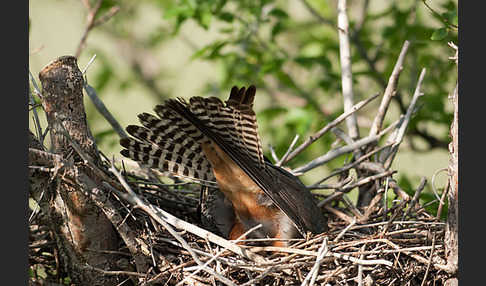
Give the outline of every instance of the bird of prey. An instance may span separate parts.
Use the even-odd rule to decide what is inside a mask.
[[[252,85],[247,88],[234,86],[231,90],[229,99],[224,102],[216,97],[192,97],[187,101],[181,98],[167,100],[162,104],[155,107],[156,116],[144,112],[138,116],[142,126],[130,125],[125,130],[134,137],[120,139],[120,143],[124,148],[120,154],[143,164],[201,184],[205,187],[202,198],[208,197],[208,191],[218,189],[221,193],[214,196],[217,200],[207,206],[219,232],[229,239],[236,239],[258,224],[263,226],[251,233],[248,237],[286,239],[304,236],[309,232],[316,234],[327,231],[327,219],[317,206],[310,192],[298,178],[283,168],[273,165],[263,154],[253,105],[256,91],[256,87]],[[273,246],[288,245],[285,241],[274,240]]]

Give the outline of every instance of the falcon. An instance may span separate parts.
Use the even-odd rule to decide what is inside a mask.
[[[216,97],[191,97],[188,101],[182,98],[166,100],[163,104],[156,106],[154,110],[157,116],[146,113],[138,114],[139,120],[143,126],[130,125],[125,129],[134,138],[122,138],[119,143],[124,147],[121,154],[145,165],[200,184],[204,186],[203,199],[216,190],[215,201],[208,203],[206,213],[210,214],[219,232],[229,239],[237,239],[254,226],[261,224],[260,228],[250,233],[247,237],[264,238],[275,238],[284,240],[272,240],[274,246],[286,246],[284,239],[306,236],[308,232],[318,234],[327,230],[327,219],[317,206],[312,195],[302,182],[294,175],[282,168],[274,165],[264,156],[258,132],[256,117],[253,107],[256,89],[252,84],[247,88],[234,86],[231,90],[229,99],[224,102]]]

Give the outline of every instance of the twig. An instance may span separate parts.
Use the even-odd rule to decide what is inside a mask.
[[[333,214],[337,217],[346,222],[349,224],[355,219],[341,211],[327,205],[324,206],[324,207],[326,211],[327,211]],[[343,194],[341,193],[336,193],[332,195],[338,194],[337,198],[338,197],[339,197]],[[321,207],[319,204],[317,205],[320,207]],[[330,196],[330,198],[332,197],[334,196]]]
[[[195,275],[201,270],[202,270],[215,260],[225,251],[226,251],[226,248],[224,248],[221,250],[204,264],[205,265],[200,266],[193,272],[191,274],[188,278],[191,278]],[[243,234],[238,237],[234,242],[235,243],[239,242],[240,241],[249,234],[254,231],[262,227],[262,224],[258,224],[258,225],[250,229]],[[186,278],[184,279],[175,286],[177,286],[182,285],[186,279]]]
[[[318,203],[318,207],[320,207],[340,197],[345,193],[350,191],[355,188],[373,181],[377,179],[389,176],[395,173],[397,171],[393,170],[389,170],[383,173],[371,176],[361,179],[355,183],[349,185],[338,191],[337,191],[331,195],[327,198],[323,200]]]
[[[398,171],[394,170],[389,170],[383,173],[367,177],[364,178],[353,184],[351,184],[347,186],[340,190],[342,192],[347,192],[355,188],[373,181],[381,178],[390,176],[396,173]]]
[[[432,246],[429,258],[427,265],[426,271],[424,275],[424,277],[422,281],[421,286],[424,286],[425,284],[426,279],[428,275],[429,271],[433,256],[435,248],[435,232],[433,233],[432,242]]]
[[[124,179],[114,166],[112,160],[112,165],[109,170],[116,176],[127,192],[128,194],[117,192],[125,198],[135,205],[143,210],[164,227],[172,236],[178,240],[181,244],[191,255],[198,265],[202,266],[203,264],[199,259],[195,252],[189,245],[171,226],[168,222],[167,218],[160,214],[163,211],[155,206],[145,204],[131,189]],[[203,267],[204,271],[212,275],[219,280],[227,285],[236,286],[235,284],[228,279],[213,271],[211,268]]]
[[[128,137],[128,135],[118,122],[109,111],[101,100],[97,95],[95,89],[88,84],[85,80],[84,89],[95,106],[96,108],[105,119],[109,122],[112,127],[117,133],[120,138],[124,138]]]
[[[343,95],[344,111],[346,112],[352,109],[354,102],[354,96],[352,86],[352,77],[351,56],[348,31],[349,23],[346,11],[346,0],[339,0],[337,5],[338,17],[338,21],[339,48],[341,71],[342,95]],[[359,138],[359,132],[356,115],[354,112],[353,114],[346,118],[346,123],[350,137],[355,140],[355,139]]]
[[[297,142],[299,138],[299,136],[297,133],[294,138],[288,148],[288,149],[285,153],[281,158],[281,159],[277,161],[276,166],[281,166],[283,161],[284,163]]]
[[[329,151],[325,154],[321,156],[302,166],[298,167],[291,171],[296,175],[302,174],[312,169],[322,165],[335,158],[343,154],[351,152],[358,148],[360,148],[378,140],[382,136],[387,133],[398,124],[400,123],[402,118],[400,118],[385,129],[377,135],[371,135],[358,140],[354,144],[348,145],[343,146]]]
[[[357,280],[358,286],[362,286],[363,284],[363,266],[361,263],[359,266],[358,264],[358,269]],[[360,250],[362,252],[364,252],[366,245],[367,244],[363,244]],[[360,257],[360,259],[364,259],[364,254],[361,254]]]
[[[378,97],[379,94],[375,94],[370,97],[364,100],[359,102],[346,112],[342,114],[334,120],[325,126],[316,133],[312,135],[292,152],[282,164],[284,164],[288,162],[301,152],[311,144],[315,141],[321,137],[327,132],[340,123],[349,116],[355,112],[359,110],[374,99]]]
[[[415,205],[419,199],[420,195],[426,184],[427,180],[425,177],[422,177],[421,181],[411,201],[410,202],[408,209],[405,212],[402,218],[403,219],[404,219],[408,216],[411,211],[415,206]]]
[[[104,274],[105,275],[114,275],[116,276],[121,275],[125,275],[141,277],[146,277],[146,274],[138,273],[139,272],[123,271],[109,271],[105,270],[92,266],[87,263],[86,263],[84,267],[90,270],[93,270]]]
[[[93,63],[96,57],[96,54],[94,54],[88,62],[82,71],[83,76],[86,76],[86,73],[91,64]]]
[[[446,186],[444,190],[440,199],[438,208],[436,218],[439,219],[440,219],[442,211],[445,201],[445,199],[450,188],[450,180],[447,180]]]
[[[129,137],[125,131],[111,113],[106,107],[102,100],[98,97],[96,92],[94,88],[88,84],[87,76],[85,74],[87,70],[97,56],[95,54],[90,60],[81,73],[85,76],[84,85],[83,87],[86,92],[98,111],[110,124],[115,131],[116,131],[120,138],[124,138]]]
[[[335,136],[344,142],[349,145],[349,144],[353,144],[355,141],[350,137],[344,131],[337,127],[335,127],[331,129],[331,132],[333,132]]]
[[[322,23],[333,26],[336,26],[335,22],[333,20],[327,19],[325,18],[321,15],[305,0],[301,0],[301,1],[309,12],[313,15]]]
[[[87,25],[78,45],[75,55],[76,58],[79,58],[79,56],[86,41],[88,35],[91,30],[94,26],[94,23],[95,17],[102,4],[103,0],[98,0],[95,4],[94,8],[93,6],[92,8],[88,1],[83,1],[85,2],[85,6],[89,9],[87,17],[88,21]]]
[[[106,14],[99,18],[95,19],[103,1],[104,0],[98,0],[92,8],[88,1],[83,1],[84,5],[88,8],[87,25],[76,50],[75,57],[79,59],[79,57],[87,39],[89,32],[95,27],[104,23],[116,14],[120,10],[119,6],[113,6]]]
[[[426,72],[426,68],[423,68],[419,77],[413,97],[405,115],[404,119],[399,128],[396,136],[394,140],[394,145],[390,148],[390,152],[385,155],[382,159],[384,163],[385,168],[389,168],[398,150],[399,146],[403,140],[406,129],[411,119],[411,117],[415,109],[416,104],[419,97],[423,95],[420,89]]]
[[[349,184],[353,180],[353,176],[351,175],[347,177],[345,178],[347,179],[342,180],[335,184],[317,184],[317,183],[310,186],[307,186],[307,189],[311,190],[320,189],[340,189]]]
[[[361,259],[344,254],[340,253],[336,253],[332,252],[331,255],[337,258],[338,258],[350,261],[357,264],[366,265],[385,265],[391,267],[393,266],[393,263],[384,259],[368,260]],[[377,253],[381,253],[379,252],[374,252]]]
[[[356,207],[349,197],[345,194],[343,194],[342,199],[343,199],[342,202],[344,202],[350,211],[354,214],[358,221],[362,221],[363,215],[360,210]],[[389,178],[388,176],[387,179]]]
[[[387,220],[387,216],[388,200],[387,195],[388,187],[389,177],[387,177],[385,184],[385,186],[383,198],[383,221],[385,221]]]
[[[391,99],[395,94],[398,81],[400,73],[403,68],[404,59],[408,49],[409,45],[409,41],[405,41],[402,47],[400,54],[392,72],[385,90],[383,96],[382,101],[379,108],[376,116],[375,117],[370,130],[369,135],[374,135],[378,134],[382,126],[384,118],[391,100]]]
[[[35,105],[35,101],[32,94],[30,90],[29,91],[29,99],[31,106],[32,104],[32,109],[34,116],[34,120],[38,137],[41,144],[42,146],[43,144],[43,134],[42,129],[38,115]],[[29,69],[29,75],[30,81],[31,81],[35,91],[36,95],[42,98],[41,94],[37,85],[37,84]]]
[[[349,163],[338,169],[337,169],[327,176],[310,186],[311,187],[317,186],[328,179],[334,176],[350,169],[359,164],[373,155],[382,150],[392,145],[392,143],[389,143],[370,152],[360,157],[356,160],[351,163]]]
[[[327,236],[323,241],[321,247],[319,248],[315,263],[314,265],[305,278],[301,285],[301,286],[305,286],[307,285],[312,286],[315,282],[320,265],[325,256],[327,255],[328,251],[327,240]]]
[[[435,187],[435,179],[438,173],[445,171],[448,171],[448,168],[442,168],[434,172],[431,179],[431,185],[433,192],[439,202],[441,199],[441,198],[438,194],[437,189]]]
[[[451,28],[457,30],[458,28],[458,26],[454,24],[449,22],[447,18],[444,17],[439,13],[430,7],[426,2],[426,0],[422,0],[422,1],[427,8],[438,18],[444,23],[447,25]]]
[[[271,155],[274,161],[275,162],[279,162],[280,160],[277,155],[272,145],[269,145],[269,150],[270,148]]]
[[[311,256],[316,256],[317,254],[316,252],[312,251],[297,249],[290,247],[286,247],[266,246],[253,246],[249,248],[250,251],[254,253],[263,252],[276,252],[289,253],[302,255]]]
[[[260,256],[245,250],[233,243],[212,233],[189,223],[176,217],[154,205],[149,205],[140,200],[136,194],[132,192],[127,194],[117,191],[118,195],[125,199],[133,205],[142,209],[158,222],[161,221],[167,222],[177,228],[183,229],[200,237],[206,239],[206,238],[212,242],[228,249],[229,250],[250,260],[263,263],[267,260]],[[116,169],[113,167],[109,170],[116,173],[118,178],[120,178],[124,180]],[[124,188],[129,188],[125,181]]]
[[[337,243],[340,239],[349,229],[355,225],[357,221],[355,217],[352,222],[346,226],[347,227],[343,229],[333,241],[333,242]]]

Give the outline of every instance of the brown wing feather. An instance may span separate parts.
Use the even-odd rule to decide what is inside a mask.
[[[264,192],[293,222],[301,234],[305,235],[308,230],[314,233],[320,233],[326,230],[326,219],[314,201],[312,196],[298,178],[280,168],[275,166],[268,162],[261,164],[255,164],[255,160],[247,153],[235,147],[233,143],[223,136],[223,132],[219,132],[210,125],[215,123],[205,115],[198,116],[192,112],[189,105],[183,101],[169,100],[167,106],[193,124],[199,131],[210,139],[220,147]],[[253,103],[254,95],[253,87],[249,87],[250,92],[246,93],[244,88],[238,90],[232,89],[227,105],[234,108],[238,106],[250,114],[254,114],[251,107]],[[218,105],[217,100],[211,102]],[[256,125],[254,131],[257,133]],[[221,105],[220,108],[225,107]],[[263,155],[261,155],[263,162]]]

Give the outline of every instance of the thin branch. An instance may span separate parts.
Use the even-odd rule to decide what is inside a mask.
[[[443,207],[445,203],[445,199],[450,188],[450,180],[447,180],[446,186],[444,189],[440,199],[438,208],[436,218],[439,219],[440,219]]]
[[[421,193],[425,186],[427,182],[427,179],[424,177],[422,177],[421,181],[411,201],[410,201],[408,209],[405,212],[402,218],[403,219],[404,219],[408,216],[412,209],[414,209],[415,205],[418,201]]]
[[[96,92],[94,88],[87,83],[85,80],[84,89],[100,114],[109,122],[112,127],[116,132],[120,138],[124,138],[128,137],[128,135],[123,128],[113,116],[111,113],[106,107],[102,100],[98,97]]]
[[[346,11],[346,0],[338,0],[338,28],[341,72],[342,96],[343,96],[344,110],[346,112],[352,109],[354,102],[354,96],[352,86],[352,73],[351,56],[349,38],[349,23]],[[359,132],[356,114],[354,113],[346,119],[346,123],[350,137],[353,139],[359,138]]]
[[[333,26],[336,26],[335,22],[333,20],[327,19],[325,18],[321,15],[305,0],[301,0],[307,10],[321,22],[321,23]]]
[[[384,259],[368,260],[361,259],[351,256],[344,254],[332,252],[332,256],[353,262],[354,263],[362,265],[385,265],[391,267],[393,266],[393,263]]]
[[[348,170],[359,164],[373,155],[386,148],[392,145],[392,143],[388,143],[390,144],[385,145],[370,152],[358,158],[357,160],[347,164],[342,167],[335,170],[330,174],[312,185],[309,187],[315,187],[319,185],[323,182],[330,178]]]
[[[221,237],[178,218],[163,210],[158,207],[144,202],[132,191],[127,194],[112,188],[111,189],[116,191],[118,195],[119,195],[133,205],[142,209],[154,219],[158,222],[163,221],[177,228],[182,229],[208,240],[250,260],[262,263],[266,262],[266,259],[260,256],[245,250],[233,243]],[[125,189],[129,187],[116,169],[113,166],[110,171],[114,172],[123,185]]]
[[[339,156],[347,153],[352,152],[356,149],[360,148],[369,144],[377,141],[385,134],[394,128],[398,124],[401,122],[402,118],[400,118],[380,133],[376,135],[370,135],[361,139],[357,140],[354,144],[350,145],[346,145],[329,151],[325,154],[321,156],[302,166],[295,168],[292,172],[297,175],[302,174],[312,169],[322,165],[335,158]]]
[[[42,146],[43,144],[43,134],[42,129],[38,115],[35,105],[35,101],[33,97],[32,93],[29,89],[29,99],[31,106],[32,104],[32,109],[34,116],[34,121],[36,128],[37,133],[39,140]],[[32,84],[33,85],[35,94],[40,98],[42,98],[42,96],[38,86],[32,74],[29,69],[29,77]]]
[[[415,107],[419,97],[423,95],[421,91],[421,87],[426,71],[425,67],[423,68],[419,77],[413,97],[411,102],[408,108],[403,121],[400,126],[394,139],[394,143],[389,153],[384,156],[382,160],[384,163],[385,168],[389,168],[391,165],[400,145],[403,140],[406,129],[411,119],[412,114],[415,110]]]
[[[449,26],[451,28],[455,30],[459,29],[458,28],[458,26],[454,24],[449,22],[447,18],[444,17],[436,11],[426,3],[426,0],[422,0],[422,1],[427,8],[438,18],[445,24]]]
[[[202,266],[203,264],[199,259],[195,252],[183,238],[172,228],[164,214],[169,214],[167,213],[161,214],[163,211],[155,206],[146,204],[134,193],[121,175],[114,166],[112,160],[112,165],[109,170],[116,176],[127,192],[129,194],[117,192],[124,195],[122,196],[135,205],[143,210],[164,227],[172,236],[178,240],[181,244],[190,254],[198,265]],[[203,267],[204,271],[212,275],[219,280],[227,285],[236,286],[235,284],[228,279],[213,271],[211,268]]]
[[[191,278],[206,267],[220,256],[223,252],[227,250],[227,248],[222,248],[219,252],[206,262],[205,263],[204,265],[200,266],[193,272],[191,274],[188,278]],[[245,237],[252,232],[262,227],[262,224],[258,224],[257,226],[251,228],[247,231],[238,237],[234,242],[234,243],[238,243],[239,242]],[[179,282],[176,286],[182,285],[185,282],[186,278]]]
[[[95,27],[100,25],[104,23],[110,19],[119,11],[120,7],[118,6],[113,6],[106,14],[99,18],[95,19],[101,7],[103,0],[98,0],[92,8],[88,1],[83,1],[84,5],[88,8],[87,23],[86,27],[81,38],[76,50],[75,55],[76,58],[79,58],[81,52],[85,45],[89,32]]]
[[[421,285],[422,286],[424,286],[429,272],[432,261],[433,256],[435,248],[435,242],[436,244],[435,237],[435,232],[433,233],[432,242],[432,246],[429,258],[427,265],[426,271],[423,278]]]
[[[355,217],[352,222],[346,226],[347,227],[343,229],[333,241],[333,242],[337,243],[342,236],[344,236],[344,235],[349,229],[355,225],[357,221]]]
[[[299,138],[299,136],[300,135],[296,134],[293,140],[289,146],[288,149],[278,162],[274,165],[279,166],[281,166],[283,161],[284,162],[285,162],[290,154],[290,153],[293,149]]]
[[[301,286],[306,286],[307,284],[310,286],[314,284],[317,277],[317,274],[321,263],[328,252],[327,237],[323,240],[321,247],[319,248],[315,263],[311,269],[302,283]]]
[[[86,73],[88,69],[94,61],[96,58],[96,54],[94,54],[88,62],[82,71],[83,76],[86,76]],[[85,79],[86,81],[86,78]]]
[[[272,145],[269,145],[269,147],[271,154],[272,157],[275,162],[279,162],[280,160],[277,155],[275,151],[275,150]]]
[[[374,135],[378,134],[382,126],[386,112],[393,96],[395,95],[398,82],[399,76],[403,68],[404,59],[408,49],[410,41],[406,40],[403,45],[400,53],[391,75],[389,79],[388,84],[383,95],[383,98],[377,113],[376,117],[375,117],[370,130],[370,135]]]
[[[341,190],[337,191],[325,199],[319,202],[317,206],[321,207],[329,202],[339,198],[345,193],[350,191],[355,188],[381,178],[393,175],[393,174],[397,172],[393,170],[389,170],[385,172],[384,173],[371,176],[362,179],[358,181],[357,182],[344,187]]]
[[[431,187],[434,194],[438,201],[441,201],[441,197],[438,194],[437,190],[435,186],[435,181],[437,174],[444,171],[448,171],[448,168],[442,168],[438,170],[432,175],[431,182]]]
[[[312,135],[292,152],[282,164],[284,164],[288,162],[294,158],[306,148],[315,141],[321,137],[327,132],[340,123],[349,116],[359,110],[374,99],[378,97],[379,94],[375,94],[370,97],[360,102],[355,105],[349,110],[345,112],[328,124],[321,129],[316,133]]]
[[[86,268],[90,270],[99,272],[105,274],[103,275],[113,276],[126,275],[140,277],[144,278],[148,275],[142,273],[127,271],[110,271],[102,269],[92,266],[87,263],[83,266]]]

